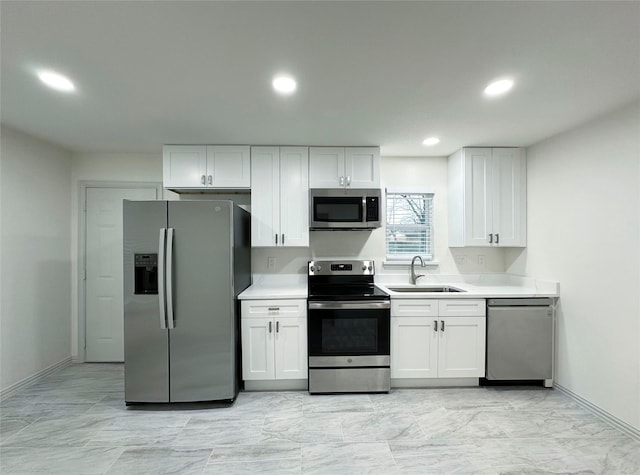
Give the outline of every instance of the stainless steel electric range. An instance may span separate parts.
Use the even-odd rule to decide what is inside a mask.
[[[373,261],[361,260],[342,260],[338,261],[310,261],[308,265],[308,343],[309,365],[309,393],[389,392],[390,386],[390,296],[374,285],[375,266]]]

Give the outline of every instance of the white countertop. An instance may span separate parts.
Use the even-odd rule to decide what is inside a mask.
[[[415,287],[425,288],[425,292],[398,292],[389,290],[388,287],[412,287],[407,274],[378,274],[375,278],[376,285],[388,293],[394,298],[406,298],[410,299],[425,298],[451,299],[470,298],[508,298],[559,297],[559,284],[555,282],[538,280],[504,274],[464,275],[448,275],[430,274],[420,279]],[[307,284],[307,276],[300,274],[255,274],[253,278],[253,284],[239,295],[239,299],[244,300],[273,299],[306,299],[308,295]],[[465,291],[448,293],[442,292],[428,292],[428,286],[444,286],[445,284]]]
[[[307,282],[307,276],[300,274],[254,274],[252,285],[239,294],[238,299],[243,300],[278,299],[305,299],[308,297]]]
[[[440,299],[481,298],[521,298],[544,297],[559,297],[559,283],[503,274],[465,275],[447,275],[431,274],[419,279],[417,285],[411,285],[407,275],[378,274],[375,279],[377,286],[388,293],[394,298],[436,298]],[[465,292],[429,292],[427,287],[448,286],[457,288]],[[391,291],[388,287],[409,287],[424,288],[425,292],[401,292]]]

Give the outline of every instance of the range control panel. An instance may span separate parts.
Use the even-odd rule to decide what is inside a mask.
[[[308,268],[308,272],[309,276],[326,275],[375,275],[375,268],[374,261],[370,260],[347,260],[343,261],[309,261]]]

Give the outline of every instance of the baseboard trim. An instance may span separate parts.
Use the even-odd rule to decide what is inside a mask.
[[[640,441],[640,430],[620,419],[580,396],[556,382],[554,384],[554,388],[575,401],[579,405],[619,430],[633,438]]]
[[[479,387],[479,378],[391,378],[391,389],[431,388],[462,387]]]
[[[69,366],[72,362],[72,357],[68,357],[40,371],[33,375],[15,383],[0,391],[0,401],[1,401],[12,396],[19,391],[38,382],[41,379],[63,368]]]
[[[244,380],[244,391],[280,391],[303,390],[307,390],[308,386],[308,379],[294,379],[290,380]]]

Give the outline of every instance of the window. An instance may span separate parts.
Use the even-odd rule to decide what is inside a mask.
[[[433,260],[433,193],[413,192],[391,192],[387,189],[386,198],[386,254],[388,260],[407,260],[416,255],[420,255],[426,260]]]

